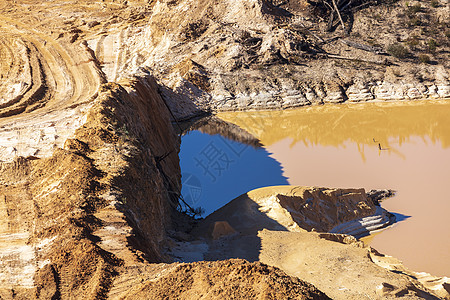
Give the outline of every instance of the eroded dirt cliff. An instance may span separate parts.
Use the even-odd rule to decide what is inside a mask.
[[[39,159],[33,157],[19,158],[10,163],[2,163],[1,182],[2,211],[1,254],[1,277],[2,297],[15,296],[46,298],[56,297],[69,298],[105,298],[121,267],[142,261],[159,262],[165,259],[160,250],[167,228],[170,224],[171,212],[178,205],[168,192],[179,187],[178,139],[170,125],[168,112],[158,94],[154,81],[141,79],[129,83],[130,93],[118,84],[106,84],[102,86],[93,102],[85,124],[77,130],[74,136],[66,141],[63,148],[56,149],[51,157]]]

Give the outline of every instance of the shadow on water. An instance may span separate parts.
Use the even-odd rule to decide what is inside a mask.
[[[182,174],[182,194],[186,203],[195,208],[202,207],[205,211],[205,215],[208,215],[224,205],[236,197],[253,189],[271,185],[284,185],[288,184],[287,178],[282,175],[283,171],[280,163],[271,157],[269,152],[260,146],[259,140],[235,125],[229,126],[222,121],[214,120],[201,126],[196,126],[197,130],[187,132],[182,138],[180,153],[180,162]]]
[[[271,155],[254,136],[236,125],[222,120],[214,116],[209,116],[193,122],[182,137],[180,153],[180,162],[182,174],[182,195],[187,204],[194,208],[201,207],[205,211],[204,216],[209,216],[201,222],[201,228],[196,229],[197,233],[202,232],[210,233],[214,230],[215,222],[224,220],[222,214],[226,213],[229,224],[240,233],[239,238],[233,235],[227,239],[227,243],[223,244],[223,238],[210,244],[210,250],[204,260],[221,260],[229,258],[242,258],[251,261],[258,261],[261,249],[261,242],[257,232],[265,228],[273,230],[286,231],[287,229],[277,222],[258,210],[259,205],[247,196],[247,192],[260,187],[275,185],[288,185],[287,178],[283,176],[283,172],[281,164],[270,156]],[[213,212],[222,207],[219,214]],[[252,220],[246,220],[250,215]]]

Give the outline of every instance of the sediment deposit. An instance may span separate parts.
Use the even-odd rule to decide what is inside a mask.
[[[307,33],[298,30],[299,22],[313,31],[320,29],[320,22],[312,17],[313,10],[306,2],[284,8],[269,1],[101,1],[43,1],[19,0],[0,3],[0,201],[0,299],[111,299],[173,296],[188,299],[197,298],[199,292],[205,297],[212,297],[205,289],[231,296],[238,292],[241,297],[294,297],[326,300],[325,294],[342,299],[347,296],[331,273],[324,277],[333,283],[318,281],[316,287],[302,279],[316,280],[307,274],[325,272],[322,258],[326,257],[333,261],[337,271],[346,267],[334,250],[337,246],[343,251],[360,251],[344,261],[357,268],[361,259],[367,267],[365,275],[381,278],[361,287],[366,294],[388,297],[432,297],[431,293],[448,297],[440,288],[446,279],[427,278],[430,286],[414,281],[401,266],[382,259],[369,260],[366,249],[329,241],[354,239],[338,235],[326,235],[326,241],[315,233],[300,232],[255,232],[251,238],[262,236],[262,247],[271,250],[258,259],[271,265],[235,260],[187,264],[174,263],[174,252],[182,242],[182,252],[191,247],[203,249],[188,232],[196,221],[179,211],[180,173],[178,157],[179,139],[171,125],[171,119],[189,118],[205,110],[287,107],[319,103],[352,100],[449,97],[449,89],[446,54],[437,49],[432,56],[434,64],[419,65],[416,61],[402,61],[389,57],[391,63],[402,64],[398,68],[376,63],[372,71],[365,75],[372,64],[351,61],[341,66],[327,56],[332,49],[341,52],[348,50],[365,60],[379,57],[348,49],[335,40],[323,46],[322,56],[310,50],[320,44]],[[308,226],[327,231],[339,222],[373,214],[373,206],[359,205],[362,196],[360,192],[349,198],[349,210],[330,216],[327,211],[306,210],[298,215],[293,213],[289,222],[293,225],[305,216],[312,220]],[[287,268],[279,263],[283,258],[279,249],[286,241],[296,242],[297,237],[287,238],[284,234],[300,234],[309,241],[302,246],[320,247],[325,253],[310,256],[318,269]],[[443,27],[447,21],[441,17],[446,11],[445,2],[429,12]],[[352,295],[360,295],[357,283],[344,288]],[[369,16],[361,16],[353,27],[363,31],[363,23]],[[444,32],[432,33],[441,42]],[[403,73],[418,69],[412,78]],[[334,71],[326,74],[320,71],[331,67]],[[388,10],[380,18],[388,18],[392,12]],[[282,235],[282,239],[272,238],[269,234]]]

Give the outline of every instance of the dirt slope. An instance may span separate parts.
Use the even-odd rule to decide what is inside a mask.
[[[142,80],[130,83],[134,93],[129,95],[123,87],[116,84],[103,85],[87,117],[87,123],[78,129],[74,138],[67,140],[63,149],[57,149],[51,157],[42,159],[21,158],[11,163],[2,163],[1,185],[0,192],[7,217],[2,221],[0,254],[2,258],[0,284],[2,291],[1,296],[6,298],[24,294],[26,298],[105,298],[114,278],[130,264],[138,266],[142,260],[157,262],[168,259],[161,255],[160,244],[164,239],[174,203],[168,193],[171,185],[179,185],[179,171],[176,136],[169,125],[169,115],[156,91],[154,82]],[[165,159],[157,164],[155,158],[169,152]],[[150,113],[157,110],[158,114]]]
[[[125,83],[130,92],[115,83],[102,85],[86,118],[86,123],[76,131],[75,136],[65,142],[64,149],[56,149],[50,158],[20,158],[10,163],[1,163],[1,211],[4,215],[0,229],[1,244],[0,249],[0,299],[74,299],[165,298],[169,295],[193,299],[201,292],[207,298],[229,295],[244,298],[271,297],[275,299],[289,297],[301,299],[329,299],[310,284],[286,275],[276,268],[240,261],[205,263],[190,265],[166,264],[173,260],[160,249],[168,243],[166,232],[173,227],[171,218],[178,216],[175,210],[177,203],[170,193],[179,187],[178,141],[169,122],[169,114],[156,90],[155,81],[136,79]],[[185,283],[194,280],[195,285],[190,286]],[[205,276],[205,281],[197,280]]]
[[[287,276],[283,271],[260,263],[250,263],[244,260],[226,260],[228,261],[205,262],[199,262],[191,264],[181,264],[168,274],[155,281],[148,282],[137,288],[132,289],[125,299],[141,299],[145,298],[158,299],[228,299],[331,299],[313,286],[294,277]]]

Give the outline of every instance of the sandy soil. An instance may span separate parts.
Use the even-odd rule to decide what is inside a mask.
[[[140,299],[144,298],[159,299],[270,299],[331,299],[313,286],[295,277],[287,276],[282,270],[259,263],[250,263],[244,260],[228,260],[226,261],[200,262],[189,264],[181,264],[168,274],[155,281],[145,283],[137,288],[132,289],[127,295],[125,299]]]

